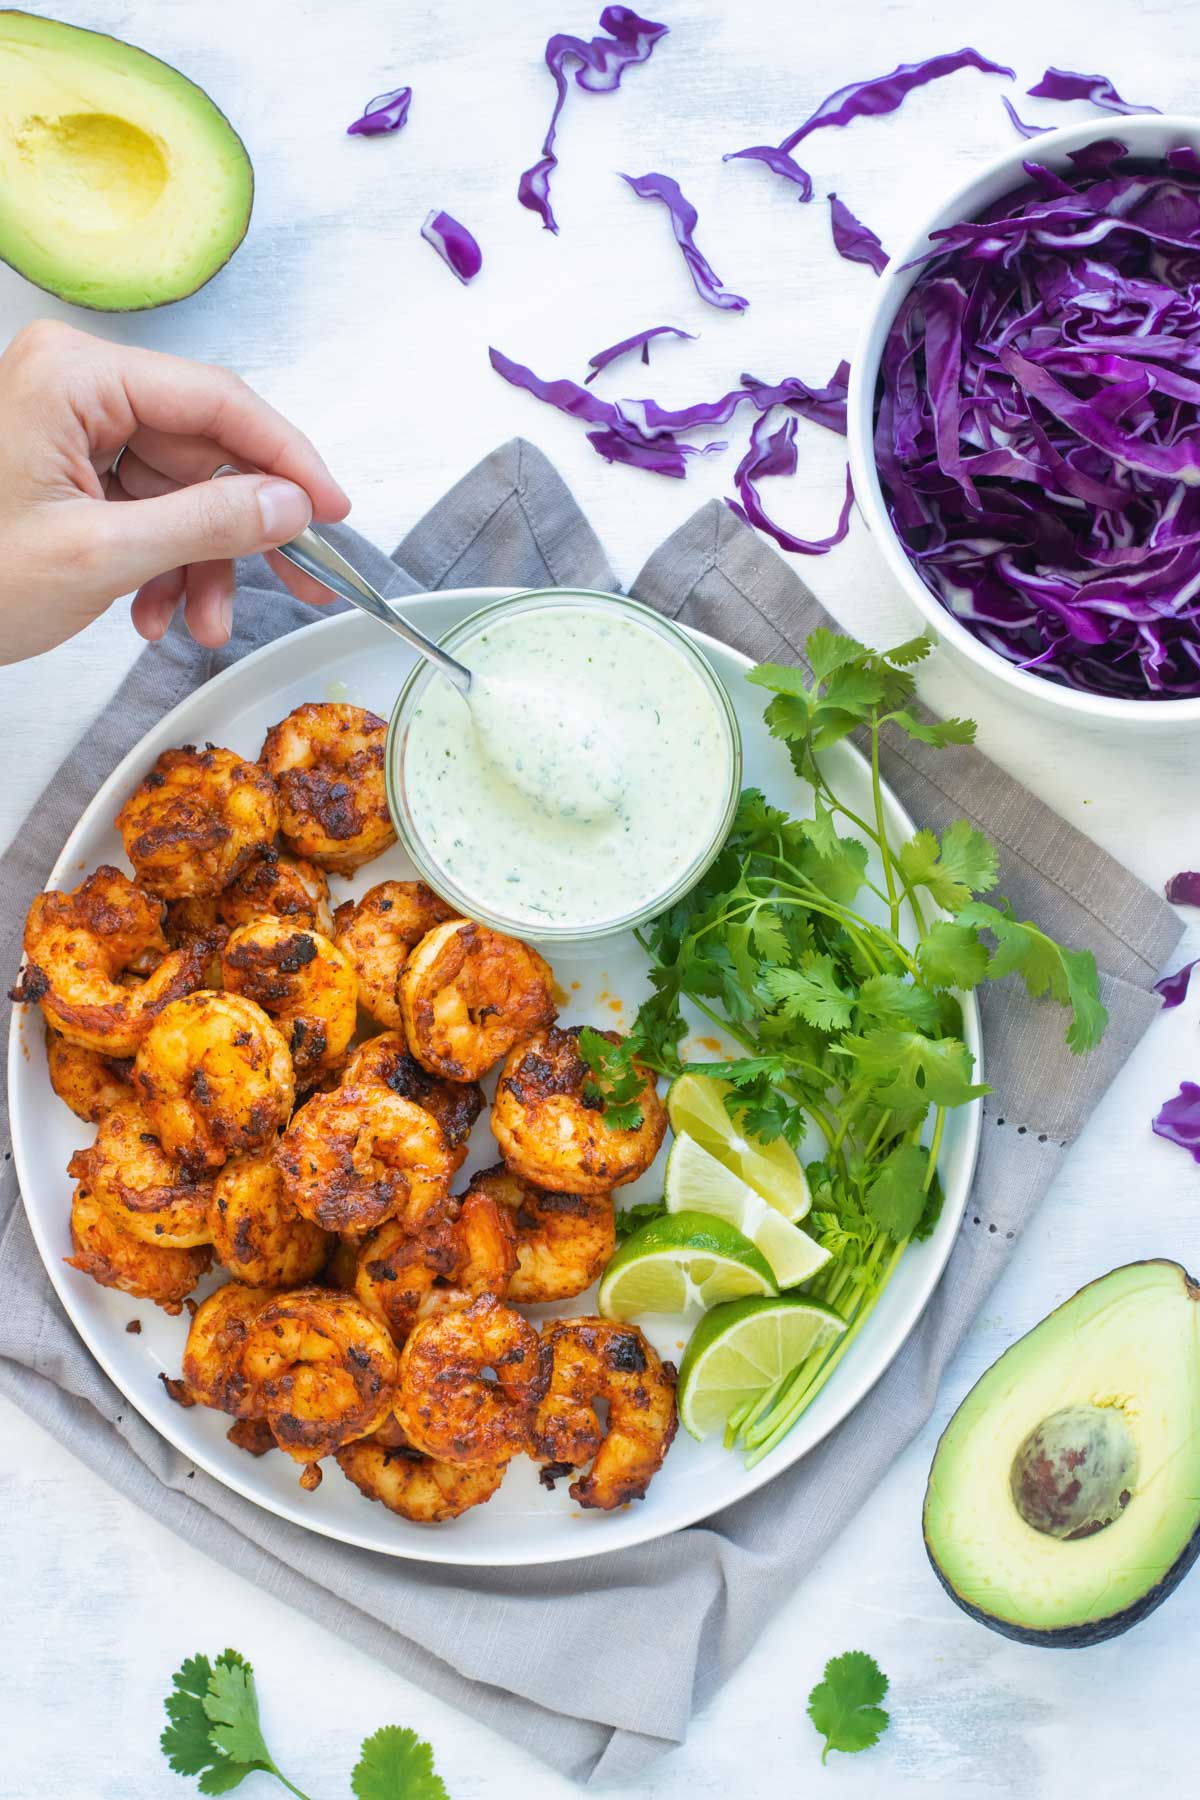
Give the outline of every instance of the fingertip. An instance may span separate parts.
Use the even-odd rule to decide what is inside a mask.
[[[193,639],[204,648],[219,649],[229,642],[232,632],[235,577],[232,563],[222,560],[190,566],[187,576],[187,595],[184,612],[185,623]]]

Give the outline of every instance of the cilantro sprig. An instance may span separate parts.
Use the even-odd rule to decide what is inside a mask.
[[[859,1752],[876,1744],[889,1723],[889,1715],[880,1705],[888,1690],[889,1681],[868,1652],[850,1651],[827,1661],[822,1681],[814,1686],[809,1697],[807,1712],[815,1728],[825,1739],[821,1760],[824,1765],[831,1749],[847,1753]]]
[[[1097,1044],[1107,1023],[1091,951],[1060,946],[996,895],[998,852],[967,819],[897,839],[879,771],[884,737],[897,732],[932,748],[973,741],[971,720],[926,721],[914,712],[914,667],[930,652],[922,636],[884,654],[822,629],[806,640],[811,671],[764,663],[748,679],[771,694],[764,716],[811,794],[811,816],[790,816],[752,788],[743,793],[727,842],[701,881],[639,936],[650,957],[653,990],[622,1045],[585,1032],[581,1041],[598,1101],[615,1121],[637,1090],[634,1059],[671,1078],[683,1069],[684,1003],[714,1023],[740,1053],[722,1062],[689,1065],[732,1084],[725,1104],[746,1135],[800,1146],[814,1131],[822,1141],[806,1171],[814,1199],[809,1227],[833,1256],[807,1290],[840,1313],[849,1328],[728,1423],[726,1443],[741,1442],[751,1463],[772,1450],[829,1379],[892,1275],[907,1244],[931,1233],[942,1202],[936,1170],[948,1112],[988,1092],[976,1076],[956,994],[1016,974],[1034,998],[1046,996],[1068,1009],[1067,1045],[1080,1054]],[[853,731],[859,734],[870,763],[870,800],[860,813],[837,787],[826,752]]]
[[[589,1027],[583,1027],[578,1040],[579,1051],[590,1072],[583,1088],[583,1101],[602,1111],[606,1124],[615,1130],[637,1130],[643,1122],[643,1111],[638,1099],[644,1085],[644,1075],[636,1068],[623,1043],[613,1044],[599,1032]]]
[[[219,1795],[231,1792],[252,1772],[270,1773],[298,1800],[309,1800],[278,1768],[263,1737],[252,1667],[238,1652],[227,1648],[212,1662],[201,1653],[187,1659],[173,1677],[173,1689],[164,1702],[169,1721],[159,1741],[173,1771],[196,1778],[201,1794]],[[434,1769],[431,1748],[410,1729],[386,1725],[363,1742],[359,1760],[351,1774],[351,1788],[356,1800],[449,1800],[446,1788]]]

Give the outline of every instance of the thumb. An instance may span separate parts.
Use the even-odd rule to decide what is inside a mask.
[[[104,506],[106,563],[115,592],[125,592],[140,586],[155,575],[186,564],[255,554],[288,541],[309,525],[313,506],[305,489],[277,477],[247,474],[189,485],[164,496]]]

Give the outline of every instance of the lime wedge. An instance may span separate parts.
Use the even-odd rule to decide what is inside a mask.
[[[608,1265],[599,1285],[598,1310],[604,1318],[631,1319],[646,1313],[676,1314],[743,1296],[775,1293],[770,1267],[762,1253],[729,1222],[702,1214],[684,1212],[651,1221],[626,1241]]]
[[[669,1213],[700,1212],[729,1222],[765,1256],[779,1288],[791,1287],[812,1277],[830,1260],[830,1253],[768,1203],[762,1196],[686,1133],[676,1136],[667,1160],[663,1196]]]
[[[741,1299],[714,1308],[696,1325],[679,1369],[678,1405],[681,1422],[692,1437],[702,1440],[740,1408],[752,1403],[811,1353],[845,1331],[845,1322],[838,1314],[816,1302],[794,1295]]]
[[[731,1084],[690,1071],[678,1077],[668,1090],[667,1105],[672,1131],[689,1135],[786,1218],[796,1222],[810,1210],[811,1198],[804,1171],[793,1149],[782,1138],[767,1143],[744,1136],[725,1108],[725,1096],[732,1091]]]

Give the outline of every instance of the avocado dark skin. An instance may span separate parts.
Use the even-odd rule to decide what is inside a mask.
[[[957,1592],[941,1570],[925,1533],[924,1539],[927,1556],[942,1588],[962,1611],[979,1623],[1015,1642],[1033,1646],[1066,1649],[1085,1649],[1121,1635],[1150,1615],[1168,1598],[1200,1557],[1200,1529],[1199,1525],[1187,1546],[1164,1576],[1133,1605],[1096,1623],[1047,1630],[1029,1629],[1015,1622],[998,1618],[973,1605]]]
[[[967,1616],[1017,1643],[1080,1650],[1119,1636],[1161,1606],[1200,1557],[1200,1446],[1194,1424],[1200,1404],[1200,1287],[1177,1262],[1161,1259],[1116,1268],[1079,1291],[1017,1342],[979,1379],[946,1427],[934,1456],[925,1500],[923,1537],[929,1561],[944,1591]]]

